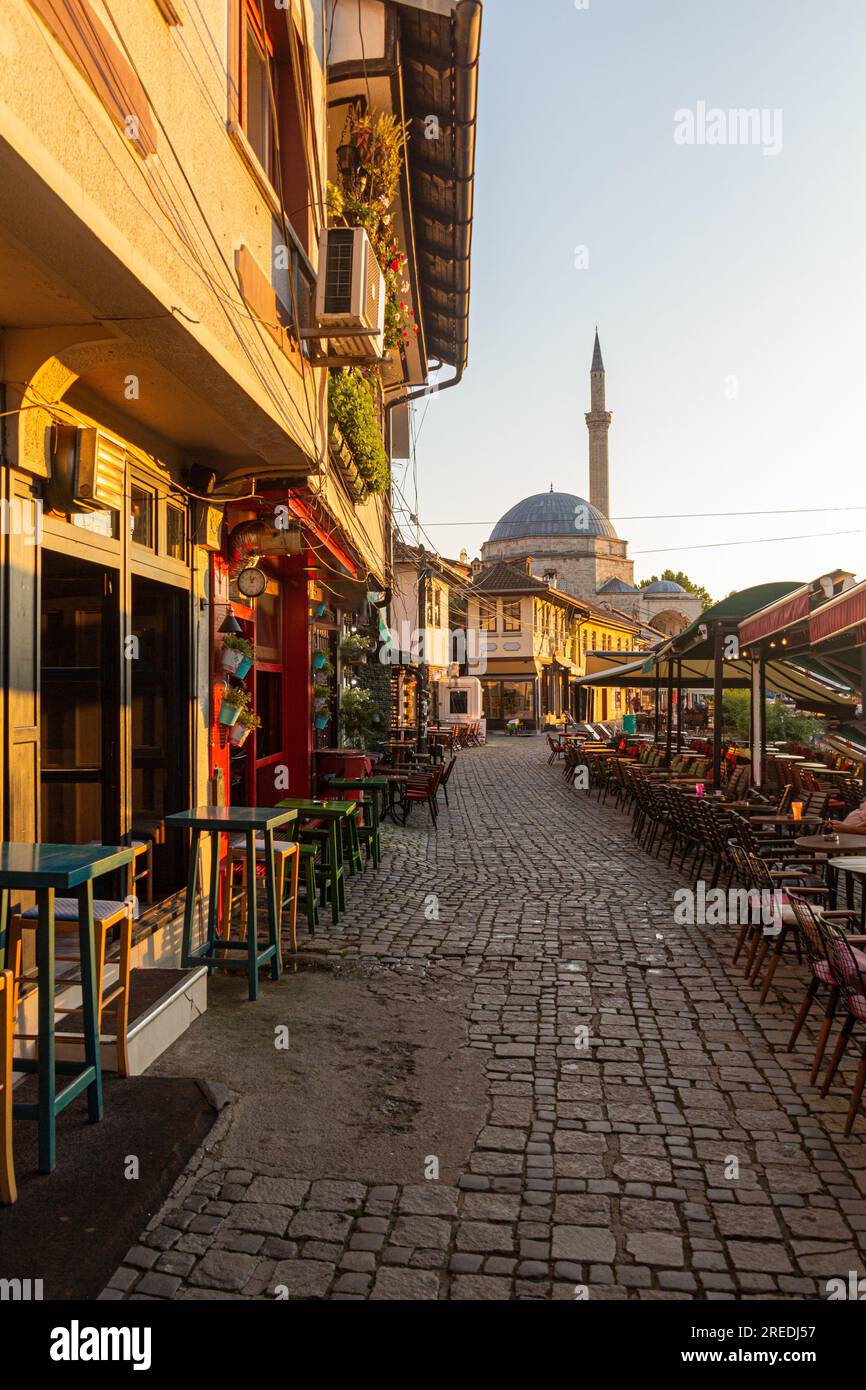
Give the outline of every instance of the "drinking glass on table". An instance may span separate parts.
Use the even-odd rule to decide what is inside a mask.
[[[801,801],[791,802],[791,810],[794,821],[800,822],[802,819],[804,803]]]

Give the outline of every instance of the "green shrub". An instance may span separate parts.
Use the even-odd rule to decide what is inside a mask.
[[[376,416],[372,390],[366,379],[356,368],[346,368],[330,372],[328,387],[328,405],[330,417],[338,424],[360,474],[372,493],[381,493],[387,489],[390,479],[389,461]]]

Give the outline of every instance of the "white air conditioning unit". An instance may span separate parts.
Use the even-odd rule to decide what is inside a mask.
[[[318,328],[329,331],[336,356],[355,361],[378,361],[384,354],[385,285],[383,274],[366,231],[362,228],[330,228],[322,231],[319,246],[319,270],[317,283],[316,314]]]

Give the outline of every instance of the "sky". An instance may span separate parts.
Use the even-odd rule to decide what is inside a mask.
[[[481,52],[469,368],[460,386],[416,407],[418,515],[436,549],[444,555],[477,554],[497,519],[521,498],[550,488],[588,496],[589,371],[596,322],[604,355],[610,430],[611,513],[619,536],[629,541],[637,581],[671,566],[706,586],[713,598],[766,580],[809,580],[835,567],[866,575],[866,285],[863,272],[866,253],[866,4],[861,0],[500,0],[485,0]],[[763,127],[745,141],[726,113],[743,108],[762,112]],[[415,510],[412,463],[397,469],[397,483]]]

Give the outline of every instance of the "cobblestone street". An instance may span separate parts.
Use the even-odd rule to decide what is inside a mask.
[[[436,832],[417,806],[406,829],[388,827],[382,867],[347,883],[348,910],[339,931],[326,924],[303,945],[310,967],[264,987],[260,1004],[247,1005],[243,980],[213,980],[210,1011],[156,1064],[159,1071],[219,1080],[232,1095],[205,1148],[113,1278],[103,1298],[642,1299],[826,1297],[826,1280],[864,1274],[866,1120],[860,1118],[849,1141],[841,1137],[852,1064],[824,1100],[807,1084],[814,1032],[805,1030],[793,1055],[783,1050],[805,977],[796,960],[780,969],[766,1006],[730,964],[732,937],[724,928],[673,926],[673,893],[683,880],[635,846],[628,817],[566,786],[541,739],[498,740],[460,755]],[[391,1048],[386,1088],[395,1139],[364,1168],[340,1151],[340,1117],[383,1065],[384,1042]],[[298,1141],[279,1126],[281,1060],[273,1045],[273,1024],[284,1016],[292,1027],[292,1105],[331,1108],[334,1132]],[[344,971],[376,1011],[329,1096],[327,1065],[338,1071],[342,1042],[327,1013]],[[244,1067],[262,1090],[280,1153],[244,1117]],[[433,1009],[455,1043],[432,1042],[429,1072],[411,1050],[432,1028]],[[225,1042],[227,1025],[260,1029],[246,1049]],[[589,1047],[578,1051],[575,1029],[589,1029]],[[375,1082],[370,1114],[382,1109]],[[431,1159],[440,1161],[439,1180],[429,1177]]]

